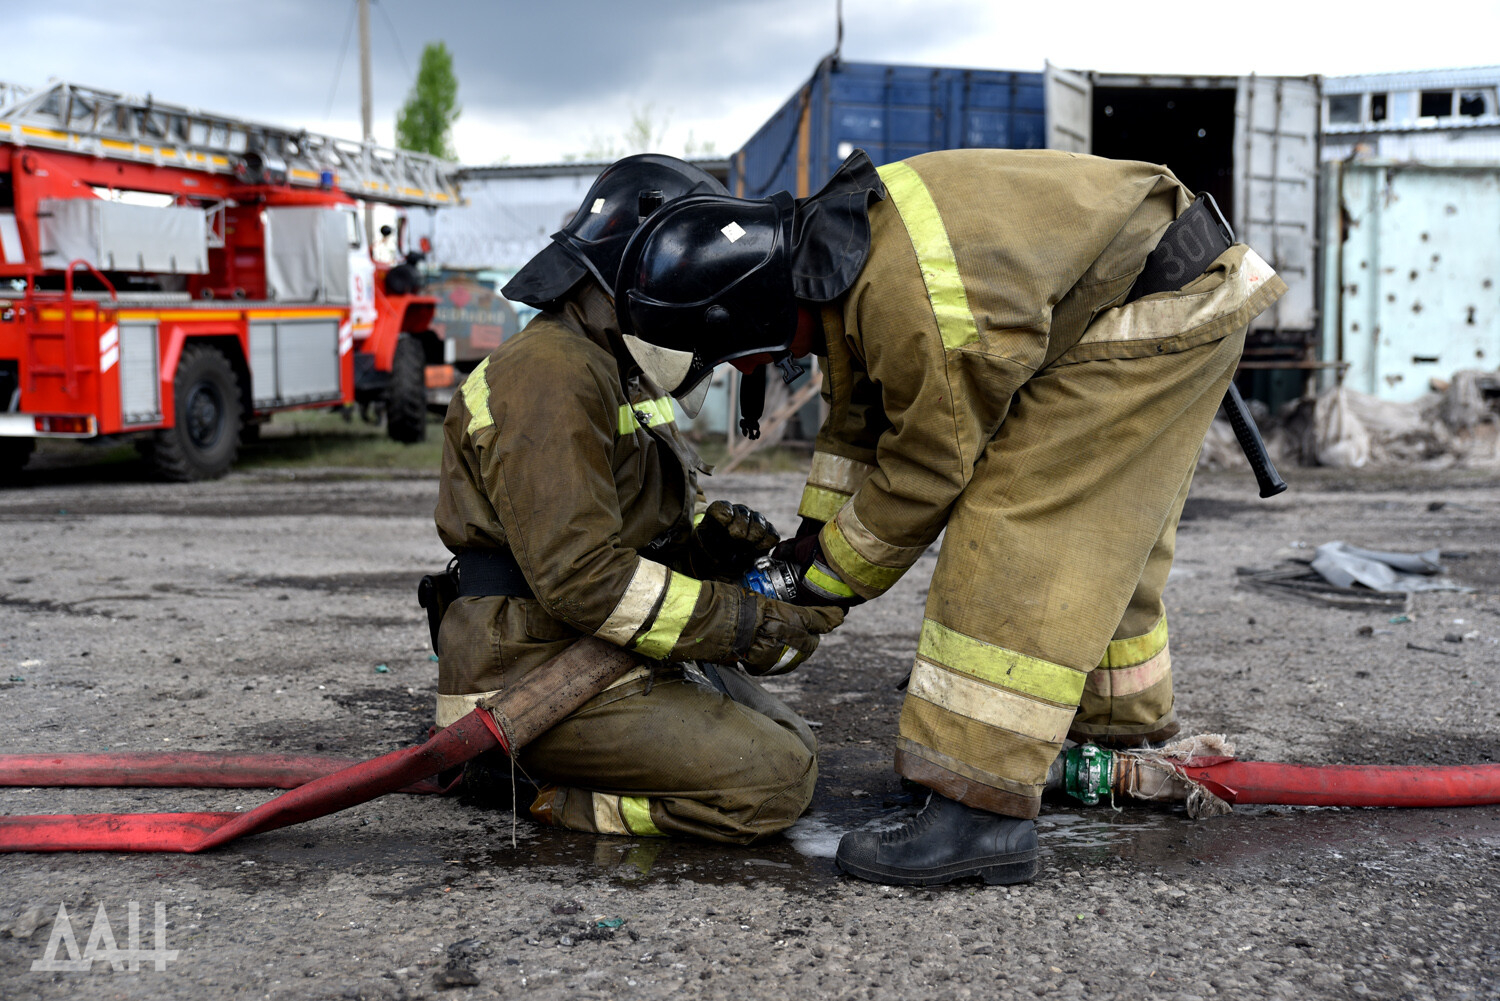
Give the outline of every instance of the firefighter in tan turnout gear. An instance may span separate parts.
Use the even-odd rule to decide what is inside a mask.
[[[633,835],[684,833],[741,844],[786,828],[807,808],[817,775],[815,740],[806,724],[749,676],[791,669],[815,648],[818,636],[843,619],[839,608],[805,608],[753,596],[730,582],[778,540],[767,520],[742,506],[705,502],[696,478],[705,470],[676,426],[671,397],[640,374],[619,340],[608,283],[630,231],[661,202],[695,191],[725,190],[702,170],[670,157],[645,155],[620,161],[601,174],[572,221],[505,289],[506,296],[542,308],[525,330],[492,353],[469,377],[449,407],[436,522],[441,540],[458,557],[460,597],[449,606],[440,625],[438,723],[447,726],[485,696],[509,687],[583,636],[593,635],[639,654],[643,663],[518,753],[519,770],[542,787],[531,812],[543,821],[578,830]]]
[[[836,861],[847,873],[890,884],[932,884],[970,875],[1001,884],[1033,878],[1037,854],[1034,824],[1046,773],[1066,738],[1129,745],[1176,732],[1163,591],[1172,560],[1175,531],[1200,446],[1238,362],[1248,321],[1285,292],[1284,284],[1255,252],[1216,229],[1217,247],[1186,223],[1208,213],[1164,166],[1045,151],[962,150],[930,153],[875,169],[858,150],[820,193],[799,201],[784,193],[755,202],[705,194],[672,202],[637,228],[622,259],[615,300],[625,341],[650,378],[677,394],[689,394],[724,360],[752,374],[811,351],[820,356],[828,409],[801,504],[802,529],[775,551],[792,565],[798,601],[850,606],[885,593],[943,532],[895,747],[896,771],[933,791],[922,811],[900,830],[845,834]]]

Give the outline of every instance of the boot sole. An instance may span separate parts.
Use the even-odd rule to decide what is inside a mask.
[[[1026,851],[968,861],[929,869],[907,869],[880,865],[864,866],[850,863],[836,857],[836,866],[845,873],[873,882],[889,885],[926,886],[946,884],[962,878],[979,877],[988,885],[1009,885],[1033,881],[1038,869],[1038,850],[1034,848]]]

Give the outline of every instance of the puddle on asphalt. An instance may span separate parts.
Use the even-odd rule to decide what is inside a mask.
[[[1387,868],[1415,878],[1432,844],[1447,841],[1492,855],[1500,846],[1500,808],[1490,807],[1425,810],[1304,808],[1240,806],[1230,815],[1194,822],[1183,811],[1134,807],[1115,811],[1104,805],[1092,808],[1060,809],[1044,813],[1037,821],[1044,864],[1079,869],[1114,860],[1169,873],[1184,873],[1203,869],[1242,877],[1306,875],[1346,872],[1352,864],[1369,871]]]
[[[1422,867],[1439,863],[1431,847],[1446,841],[1457,851],[1476,851],[1490,858],[1500,851],[1500,807],[1412,810],[1240,807],[1227,816],[1195,822],[1181,810],[1132,805],[1116,812],[1105,805],[1087,808],[1057,805],[1046,809],[1038,820],[1042,867],[1086,870],[1111,863],[1176,874],[1208,871],[1245,878],[1275,877],[1318,878],[1323,874],[1347,873],[1351,866],[1421,879]],[[746,848],[670,839],[622,839],[532,827],[516,848],[509,847],[509,822],[504,823],[504,848],[459,853],[458,863],[472,870],[519,869],[551,870],[557,879],[603,878],[619,888],[679,882],[754,885],[768,883],[802,891],[840,879],[832,858],[841,835],[856,827],[880,829],[901,825],[917,808],[915,803],[882,810],[818,809],[803,817],[786,835]]]

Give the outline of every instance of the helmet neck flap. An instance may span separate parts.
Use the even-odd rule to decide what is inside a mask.
[[[871,230],[868,216],[869,204],[886,198],[885,186],[865,151],[855,149],[819,192],[797,201],[793,232],[794,253],[793,281],[796,298],[812,302],[831,302],[847,292],[862,269],[868,256]]]

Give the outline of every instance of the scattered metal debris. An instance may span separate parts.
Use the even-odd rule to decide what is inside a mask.
[[[1364,610],[1386,610],[1403,613],[1409,610],[1413,592],[1440,590],[1472,593],[1472,588],[1457,584],[1442,575],[1445,569],[1439,560],[1443,554],[1438,549],[1412,554],[1361,549],[1338,540],[1319,545],[1310,559],[1295,558],[1281,567],[1270,569],[1236,568],[1243,583],[1255,589],[1288,595],[1336,607]]]
[[[1377,592],[1361,587],[1343,587],[1330,584],[1307,564],[1294,564],[1272,569],[1237,568],[1236,572],[1244,585],[1253,589],[1284,595],[1334,607],[1356,610],[1377,610],[1403,613],[1410,610],[1412,592]]]

